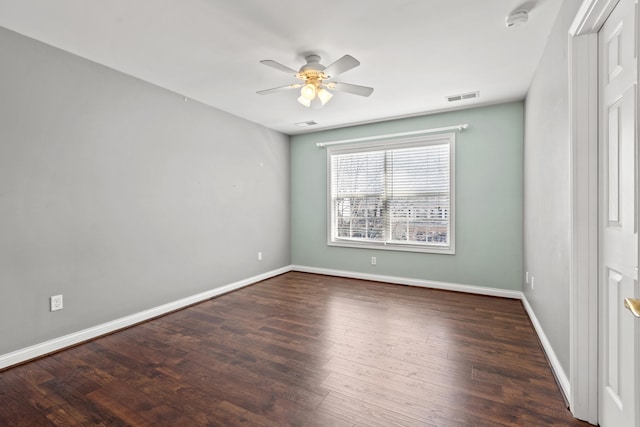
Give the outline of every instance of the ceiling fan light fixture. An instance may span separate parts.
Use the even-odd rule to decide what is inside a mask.
[[[314,84],[310,83],[309,83],[305,85],[304,85],[301,90],[301,97],[305,98],[307,100],[311,101],[316,95],[316,88]]]
[[[321,88],[317,93],[318,98],[319,98],[322,103],[323,107],[333,96],[333,94],[323,88]]]
[[[304,98],[301,94],[301,96],[297,98],[298,102],[302,104],[303,106],[310,107],[311,103],[311,100]]]

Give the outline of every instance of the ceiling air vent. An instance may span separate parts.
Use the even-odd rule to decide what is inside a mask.
[[[475,92],[471,92],[463,94],[454,95],[448,96],[445,98],[449,101],[447,102],[452,102],[471,99],[478,98],[479,96],[479,92],[477,91]]]
[[[301,122],[295,123],[295,125],[301,127],[305,127],[317,125],[317,122],[313,121],[304,121],[306,122]]]

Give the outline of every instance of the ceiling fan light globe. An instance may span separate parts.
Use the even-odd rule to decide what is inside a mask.
[[[310,100],[305,98],[302,96],[301,96],[297,98],[298,102],[299,102],[303,105],[310,108],[311,102]]]
[[[316,96],[316,89],[314,85],[310,83],[302,87],[301,92],[301,97],[302,97],[310,101]]]
[[[324,105],[329,102],[329,101],[333,96],[331,93],[323,88],[321,88],[317,93],[317,95],[323,105]]]

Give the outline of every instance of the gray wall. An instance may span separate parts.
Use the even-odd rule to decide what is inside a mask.
[[[295,265],[445,282],[513,290],[521,290],[522,263],[522,228],[523,102],[505,104],[384,122],[295,136],[291,139],[292,262]],[[316,142],[328,141],[454,125],[468,123],[469,129],[457,135],[456,144],[456,255],[450,255],[376,250],[327,246],[327,181],[326,150],[316,147]],[[377,256],[377,266],[370,266],[370,256]]]
[[[289,137],[182,97],[178,95],[0,28],[0,234],[0,355],[12,351],[290,264],[289,201]],[[65,309],[51,314],[48,309],[48,296],[63,293]],[[264,261],[257,262],[257,251],[264,251]]]
[[[574,0],[567,0],[563,4],[528,93],[525,104],[525,165],[524,238],[525,242],[524,259],[524,269],[535,278],[534,287],[524,284],[523,288],[526,296],[565,372],[569,374],[569,323],[570,229],[570,130],[568,100],[568,29],[581,3]]]

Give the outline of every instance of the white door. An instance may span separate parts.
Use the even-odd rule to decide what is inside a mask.
[[[599,126],[600,130],[599,147],[599,302],[599,424],[604,427],[640,427],[640,394],[638,385],[640,346],[639,341],[640,323],[624,305],[625,297],[640,298],[638,287],[638,214],[637,173],[636,166],[638,157],[636,128],[638,119],[637,96],[637,54],[638,44],[636,0],[620,0],[598,34],[599,54]]]

